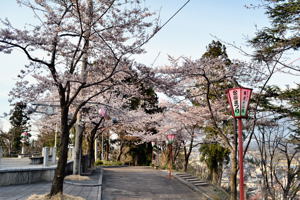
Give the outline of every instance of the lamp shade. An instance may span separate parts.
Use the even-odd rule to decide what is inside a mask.
[[[247,117],[248,106],[249,104],[250,98],[252,93],[252,89],[246,88],[232,88],[227,90],[227,98],[231,108],[233,117],[236,118],[243,118]]]
[[[155,141],[151,141],[152,148],[153,147],[154,147],[156,142]]]
[[[29,141],[29,137],[31,136],[30,133],[26,132],[22,132],[24,133],[21,133],[21,138],[20,142],[24,143]]]
[[[106,113],[106,109],[103,107],[102,106],[99,110],[99,114],[101,117],[105,117],[107,112]]]
[[[172,144],[174,142],[176,135],[174,134],[167,134],[167,140],[169,144]]]
[[[99,115],[105,119],[108,120],[110,119],[110,117],[107,112],[107,109],[103,107],[102,106],[99,110]]]

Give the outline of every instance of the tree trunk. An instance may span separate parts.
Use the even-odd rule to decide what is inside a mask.
[[[88,52],[90,39],[91,31],[91,24],[93,16],[92,17],[93,11],[93,4],[92,0],[86,0],[88,7],[86,15],[87,15],[87,22],[83,36],[85,41],[83,49],[82,64],[81,70],[81,74],[80,75],[83,83],[85,83],[87,79],[88,56]],[[78,114],[77,118],[76,127],[75,150],[75,157],[74,161],[73,174],[80,174],[81,162],[82,142],[83,133],[83,129],[80,125],[82,116],[81,114],[81,110]],[[81,96],[85,96],[84,90],[82,88],[81,92]]]
[[[221,186],[223,171],[223,164],[220,164],[218,171],[218,181],[217,185]]]
[[[237,125],[236,119],[234,119],[234,142],[231,154],[231,166],[230,183],[230,200],[237,200],[237,171],[238,173],[237,166],[237,127],[236,129]]]
[[[81,172],[81,160],[82,148],[83,130],[84,129],[77,121],[76,125],[76,129],[75,144],[75,151],[73,167],[73,174],[76,175],[80,174]]]
[[[63,104],[61,111],[61,142],[59,147],[60,149],[60,153],[58,161],[57,166],[53,180],[50,193],[50,196],[53,196],[59,193],[63,193],[63,183],[65,175],[65,170],[67,162],[68,150],[69,136],[68,117],[68,108],[66,108]]]
[[[194,138],[193,134],[195,133],[191,134],[191,138],[188,151],[187,150],[185,146],[184,147],[184,153],[185,159],[184,168],[184,172],[187,172],[187,170],[189,162],[189,158],[191,154],[193,147]]]
[[[106,149],[105,160],[108,161],[109,161],[109,152],[110,148],[109,141],[109,135],[106,141]]]
[[[219,178],[218,169],[213,169],[212,172],[212,184],[217,185],[218,185],[219,181]]]
[[[124,142],[122,140],[121,142],[119,152],[117,157],[117,161],[120,161],[121,159],[121,157],[123,153]]]
[[[101,118],[95,125],[93,129],[92,129],[88,138],[88,166],[89,168],[93,168],[95,163],[95,152],[94,148],[95,140],[97,138],[95,138],[97,131],[101,124],[103,120],[103,118]],[[101,159],[103,159],[102,157]]]
[[[188,172],[187,171],[189,160],[188,159],[185,159],[184,168],[184,172]]]
[[[95,151],[94,147],[95,143],[95,138],[90,135],[90,137],[88,139],[87,153],[88,157],[88,167],[90,168],[94,167],[95,159]]]

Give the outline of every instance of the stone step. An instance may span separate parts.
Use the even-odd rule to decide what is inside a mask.
[[[184,179],[189,180],[199,180],[199,178],[192,176],[188,177],[184,177]]]
[[[185,180],[192,181],[199,181],[199,179],[197,178],[189,178]]]
[[[179,175],[179,177],[187,179],[188,178],[195,178],[189,175]]]
[[[207,186],[209,184],[207,183],[197,183],[193,185],[197,186]]]
[[[176,175],[180,176],[183,175],[188,175],[184,173],[177,173]]]
[[[189,176],[190,177],[192,175],[186,174],[175,174],[181,177]]]
[[[195,184],[198,183],[207,183],[203,181],[188,181],[194,184],[195,182]]]

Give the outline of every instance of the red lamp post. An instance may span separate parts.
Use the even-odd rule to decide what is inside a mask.
[[[247,112],[250,99],[252,91],[252,89],[246,88],[232,88],[227,90],[227,96],[232,112],[233,117],[238,119],[238,131],[239,151],[239,161],[240,181],[240,186],[239,184],[240,190],[240,200],[244,200],[245,199],[244,192],[244,182],[243,155],[243,147],[242,122],[242,118],[247,118]]]
[[[173,161],[172,152],[172,145],[175,139],[176,135],[174,134],[167,134],[167,140],[169,148],[170,155],[169,158],[169,178],[171,178],[172,174],[171,176],[172,166],[172,159]]]

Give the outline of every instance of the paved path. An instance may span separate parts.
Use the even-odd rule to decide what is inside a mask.
[[[104,168],[103,184],[102,193],[102,200],[200,200],[204,199],[200,194],[195,192],[174,178],[168,180],[167,173],[143,167],[121,167],[119,168]]]
[[[35,194],[45,194],[50,192],[51,184],[51,182],[38,182],[40,183],[28,184],[19,185],[5,186],[1,186],[0,189],[0,200],[26,200],[30,195]],[[80,196],[86,199],[87,200],[99,200],[98,196],[99,188],[98,186],[81,186],[69,184],[64,183],[64,192],[65,194],[69,194],[75,196]],[[86,184],[91,184],[98,183],[99,176],[100,174],[100,170],[97,170],[91,177],[90,175],[91,180],[89,181],[82,181],[79,183]]]

